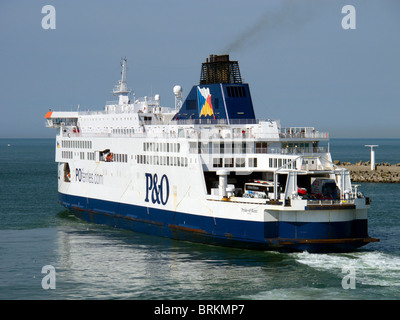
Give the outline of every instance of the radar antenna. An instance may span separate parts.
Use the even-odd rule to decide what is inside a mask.
[[[121,63],[122,70],[121,75],[121,80],[119,80],[118,85],[115,86],[113,92],[114,95],[119,95],[119,104],[129,104],[129,98],[128,96],[131,92],[127,85],[127,57],[123,57]]]
[[[128,89],[127,84],[127,58],[125,57],[126,58],[122,58],[121,66],[122,68],[121,76],[121,80],[119,80],[118,85],[116,85],[113,91],[114,94],[127,94],[131,92],[132,91]]]

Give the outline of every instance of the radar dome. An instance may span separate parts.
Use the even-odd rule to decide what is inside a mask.
[[[180,85],[176,85],[175,87],[174,85],[173,91],[175,95],[178,95],[182,93],[182,87]]]

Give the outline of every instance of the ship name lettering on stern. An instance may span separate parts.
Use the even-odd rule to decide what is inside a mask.
[[[157,174],[152,175],[151,173],[145,173],[146,181],[146,195],[145,202],[150,202],[150,198],[153,204],[160,204],[164,205],[168,202],[169,194],[169,184],[168,177],[164,174],[161,178],[159,182]]]

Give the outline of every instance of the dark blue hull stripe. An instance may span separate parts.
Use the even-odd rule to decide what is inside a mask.
[[[350,251],[375,240],[368,237],[367,230],[367,220],[359,220],[321,223],[315,222],[301,223],[280,221],[276,222],[260,222],[215,218],[189,214],[149,207],[139,206],[101,200],[68,195],[59,193],[59,202],[80,218],[90,222],[131,230],[137,232],[177,239],[224,246],[264,250],[275,250],[283,249],[315,252],[324,251]]]

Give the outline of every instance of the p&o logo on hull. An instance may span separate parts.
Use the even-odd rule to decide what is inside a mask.
[[[159,182],[157,173],[153,175],[150,173],[145,173],[146,181],[146,194],[145,203],[150,201],[154,204],[160,204],[164,205],[168,202],[169,194],[169,184],[168,177],[164,174],[161,178]]]

